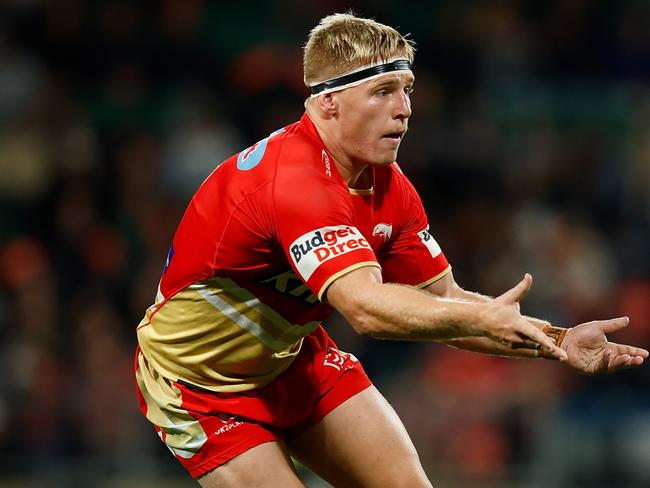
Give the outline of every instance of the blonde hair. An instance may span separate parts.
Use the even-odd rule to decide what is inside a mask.
[[[397,58],[406,59],[413,63],[415,49],[414,43],[393,28],[377,22],[371,19],[359,18],[350,13],[335,14],[324,17],[310,33],[304,49],[303,64],[305,85],[309,85],[331,79],[368,64],[387,62]]]

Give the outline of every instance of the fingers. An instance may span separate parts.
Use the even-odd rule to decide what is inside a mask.
[[[498,334],[487,334],[491,339],[502,344],[511,349],[520,349],[524,348],[531,349],[541,349],[545,356],[552,357],[565,362],[568,358],[566,352],[555,344],[554,340],[545,334],[539,329],[531,324],[526,320],[522,318],[516,321],[506,330]]]
[[[640,366],[648,356],[648,352],[644,349],[626,345],[622,345],[614,343],[609,343],[608,347],[603,355],[603,359],[606,366],[606,372],[614,372],[623,369],[627,369]]]
[[[627,369],[639,366],[644,362],[644,358],[640,356],[631,356],[628,354],[624,354],[620,355],[610,355],[607,371],[612,372],[623,369]]]
[[[513,343],[510,347],[513,349],[532,349],[539,350],[542,346],[536,342],[523,338],[520,343]]]
[[[539,329],[530,324],[526,321],[523,321],[524,327],[521,328],[525,329],[517,332],[524,338],[520,343],[524,343],[528,339],[539,345],[544,350],[546,354],[556,358],[561,361],[566,361],[568,357],[565,351],[559,347],[555,345],[555,342],[551,338],[547,336]]]
[[[643,358],[643,359],[647,359],[649,355],[649,351],[645,349],[633,346],[625,345],[618,344],[609,342],[609,345],[614,347],[615,352],[620,355],[625,354],[632,356],[639,356]]]
[[[568,360],[568,356],[566,352],[562,348],[558,347],[553,344],[551,348],[552,349],[542,348],[544,349],[547,356],[551,356],[562,362],[564,362]]]
[[[499,297],[500,300],[510,303],[516,303],[520,301],[526,295],[530,288],[532,284],[532,276],[528,273],[526,273],[523,279],[519,283]]]

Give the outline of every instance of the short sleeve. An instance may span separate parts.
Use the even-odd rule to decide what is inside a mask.
[[[310,174],[308,170],[301,173],[295,171],[295,179],[289,174],[277,178],[273,194],[276,236],[289,262],[296,273],[321,300],[329,285],[339,277],[357,268],[368,266],[380,267],[371,246],[354,224],[352,203],[345,188],[334,179],[320,174]]]
[[[414,187],[402,173],[398,171],[399,187],[403,197],[399,200],[402,204],[400,211],[404,221],[399,233],[383,255],[381,262],[384,282],[396,282],[420,287],[424,287],[438,280],[447,274],[451,268],[440,246],[430,232],[427,218],[421,200]]]

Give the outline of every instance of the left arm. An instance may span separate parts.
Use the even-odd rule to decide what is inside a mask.
[[[588,374],[596,374],[612,372],[641,365],[648,356],[648,351],[637,347],[612,343],[607,340],[606,333],[610,333],[625,327],[630,322],[627,317],[614,319],[588,322],[569,329],[559,345],[567,352],[567,364],[578,371]],[[540,350],[531,342],[530,347],[516,348],[493,341],[486,337],[469,337],[445,341],[447,345],[477,352],[523,358],[540,358]],[[462,289],[455,281],[451,272],[442,278],[424,288],[428,292],[438,296],[449,297],[475,302],[490,302],[493,298]],[[541,319],[526,317],[531,324],[542,330],[552,324]]]

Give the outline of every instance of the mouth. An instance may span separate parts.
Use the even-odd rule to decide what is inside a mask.
[[[382,136],[382,139],[387,139],[396,142],[400,142],[403,137],[405,133],[404,131],[396,131],[398,132],[394,132],[388,133]]]

